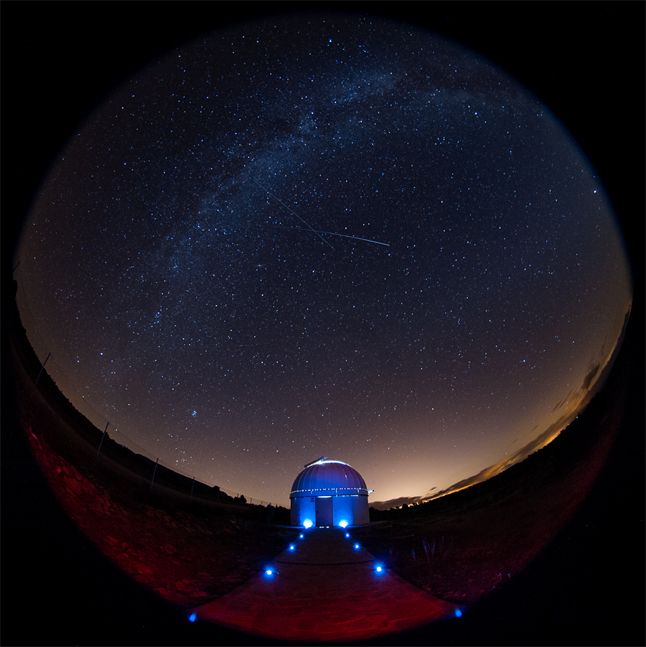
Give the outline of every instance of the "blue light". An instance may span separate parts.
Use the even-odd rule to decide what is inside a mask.
[[[345,520],[343,520],[339,522],[339,526],[344,529],[349,525],[347,521]]]
[[[304,534],[302,533],[299,534],[299,539],[303,539],[304,538]]]
[[[350,538],[350,533],[348,532],[346,532],[345,535],[346,538]]]
[[[289,551],[295,551],[296,546],[294,544],[290,544],[288,548]]]
[[[457,608],[454,611],[454,615],[457,619],[458,618],[462,617],[463,613],[461,609]]]
[[[188,621],[192,623],[194,623],[197,619],[197,614],[194,612],[192,612],[188,617]]]
[[[313,526],[313,522],[309,519],[305,519],[303,522],[303,524],[304,528],[308,529],[312,527]]]
[[[269,567],[267,568],[266,568],[264,572],[266,576],[270,577],[274,575],[275,574],[275,570],[273,568]]]
[[[359,543],[355,543],[353,546],[354,551],[355,550],[359,550],[360,549],[360,545]]]

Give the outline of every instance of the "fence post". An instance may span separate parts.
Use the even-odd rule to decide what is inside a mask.
[[[100,442],[97,449],[97,457],[99,456],[107,431],[107,430],[110,423],[109,420],[106,425],[103,433],[101,437]]]
[[[37,385],[39,381],[45,366],[50,358],[51,356],[51,352],[49,352],[47,356],[40,369],[35,381],[35,385]]]
[[[153,488],[156,473],[159,461],[159,458],[157,458],[156,461],[151,479],[150,488],[151,490]]]

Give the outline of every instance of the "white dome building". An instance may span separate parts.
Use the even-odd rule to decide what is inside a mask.
[[[365,481],[357,471],[345,462],[324,457],[320,458],[306,465],[294,481],[290,495],[291,505],[291,525],[308,527],[313,526],[336,526],[345,527],[369,523],[368,494],[373,491],[367,489]]]

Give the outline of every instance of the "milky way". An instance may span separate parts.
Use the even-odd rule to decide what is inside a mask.
[[[439,490],[511,456],[574,415],[614,349],[631,297],[625,256],[603,189],[582,155],[548,110],[504,74],[467,51],[427,33],[369,18],[302,15],[214,33],[174,52],[129,81],[83,124],[52,170],[34,206],[19,249],[19,306],[30,338],[41,359],[52,352],[47,370],[72,401],[101,428],[109,420],[113,437],[196,478],[258,498],[286,504],[291,482],[303,464],[323,454],[348,461],[363,474],[376,500]]]

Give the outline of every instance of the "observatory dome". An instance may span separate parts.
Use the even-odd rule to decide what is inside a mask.
[[[292,524],[297,525],[315,525],[319,526],[336,525],[342,526],[368,523],[368,497],[369,491],[364,480],[358,471],[343,461],[321,457],[306,465],[294,481],[290,495],[292,503]]]
[[[322,457],[304,467],[306,468],[296,477],[292,487],[291,495],[310,496],[340,494],[368,494],[366,483],[359,473],[347,463],[338,460],[334,460]]]

